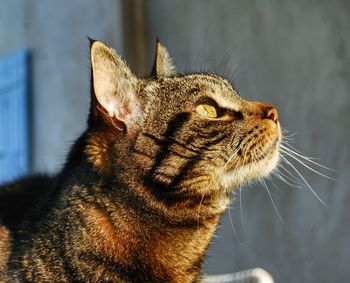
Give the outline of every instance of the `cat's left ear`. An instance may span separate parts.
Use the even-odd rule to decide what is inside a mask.
[[[92,41],[91,46],[92,82],[92,91],[97,102],[93,110],[99,115],[103,115],[109,119],[117,122],[116,124],[123,125],[127,128],[132,127],[137,119],[140,119],[141,113],[141,108],[136,93],[137,80],[123,60],[120,58],[114,50],[105,44],[99,41]]]
[[[171,76],[176,74],[176,68],[171,57],[170,56],[166,48],[160,43],[158,39],[157,38],[156,47],[154,65],[153,64],[152,75],[154,77],[164,77]]]

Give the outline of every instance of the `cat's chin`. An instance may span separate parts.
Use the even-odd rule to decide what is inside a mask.
[[[279,143],[277,143],[272,151],[263,158],[256,162],[250,163],[243,166],[237,168],[224,174],[220,179],[220,183],[222,187],[229,191],[231,191],[240,186],[244,184],[255,180],[261,178],[268,176],[276,167],[278,163],[279,159]]]

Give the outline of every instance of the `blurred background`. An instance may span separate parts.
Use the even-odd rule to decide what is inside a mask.
[[[87,36],[105,41],[116,49],[127,61],[135,73],[141,76],[148,74],[153,60],[156,36],[168,47],[180,72],[203,71],[215,71],[229,79],[244,98],[269,102],[278,108],[282,126],[294,140],[290,143],[306,155],[316,157],[318,162],[337,171],[320,170],[337,180],[330,180],[318,175],[286,155],[324,202],[325,207],[305,184],[302,188],[291,187],[273,176],[266,183],[268,190],[260,183],[244,187],[234,195],[230,211],[224,216],[204,265],[206,274],[227,273],[254,267],[262,267],[272,274],[276,282],[349,282],[350,278],[350,210],[347,205],[350,200],[349,180],[350,163],[350,2],[346,0],[322,1],[236,0],[195,1],[191,0],[67,1],[14,0],[1,2],[0,22],[0,182],[22,174],[38,172],[57,172],[61,167],[71,144],[85,128],[89,105],[89,45]],[[294,171],[293,175],[302,183],[302,178]],[[293,171],[288,164],[284,163],[285,170]],[[289,173],[280,169],[285,176]]]

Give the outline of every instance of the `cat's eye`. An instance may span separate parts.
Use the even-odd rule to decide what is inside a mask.
[[[210,118],[216,118],[218,117],[216,109],[214,106],[207,104],[200,104],[195,108],[196,112],[202,116]]]

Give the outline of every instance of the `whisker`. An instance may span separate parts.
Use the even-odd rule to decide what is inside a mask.
[[[279,170],[278,172],[274,172],[271,174],[273,174],[279,179],[288,185],[292,187],[300,189],[301,188],[303,187],[300,185],[296,185],[287,181],[283,176],[283,172],[282,174]]]
[[[322,165],[317,163],[318,162],[314,161],[318,159],[313,157],[303,155],[299,150],[293,147],[293,146],[286,142],[282,142],[282,144],[280,146],[280,150],[286,150],[298,156],[299,156],[305,160],[309,162],[314,162],[318,164],[315,165],[319,165],[324,166]],[[327,168],[325,169],[329,169],[331,168]]]
[[[297,152],[301,154],[303,154],[298,149],[291,145],[289,140],[287,141],[288,140],[283,140],[281,141],[282,145],[286,145],[283,147],[287,147],[288,149],[292,149]],[[308,157],[307,158],[316,160],[318,158]]]
[[[281,153],[282,151],[285,155],[286,154],[298,162],[302,165],[307,168],[311,171],[327,179],[329,179],[335,181],[337,180],[324,174],[314,169],[306,164],[301,160],[292,154],[282,149],[281,148]]]
[[[282,225],[287,232],[288,230],[288,229],[284,221],[283,220],[282,216],[281,216],[273,199],[270,191],[264,179],[262,178],[259,179],[260,182],[264,187],[266,191],[267,192],[272,204],[277,215]],[[254,161],[255,163],[255,160]]]
[[[272,181],[271,176],[268,176],[268,180],[274,187],[277,191],[281,193],[282,192],[280,188]]]
[[[203,201],[207,191],[211,186],[213,183],[217,181],[217,177],[221,174],[229,163],[235,156],[240,149],[240,146],[239,146],[228,159],[227,161],[224,165],[219,171],[212,179],[212,180],[208,185],[203,193],[203,195],[200,201],[198,211],[198,227],[199,229],[200,212]]]
[[[288,135],[287,134],[283,134],[283,138],[290,139],[294,138],[298,133],[299,132],[296,132]],[[282,132],[285,133],[289,133],[289,131],[285,129],[282,129]]]
[[[282,139],[282,141],[295,141],[295,138],[293,137],[288,136],[284,135]]]
[[[241,148],[241,146],[239,146],[230,157],[227,162],[226,162],[222,168],[216,176],[216,177],[223,172],[223,171],[229,163],[238,152]]]
[[[301,182],[300,183],[300,179],[299,179],[295,176],[288,170],[284,167],[282,163],[281,162],[278,166],[279,168],[283,170],[286,174],[285,174],[280,171],[279,170],[280,174],[281,174],[290,181],[291,181],[301,186],[305,185]]]
[[[237,240],[239,241],[239,238],[236,230],[233,223],[231,212],[231,208],[227,209],[229,210],[229,217],[232,229],[233,232]]]
[[[325,203],[317,194],[312,188],[303,176],[295,167],[290,161],[283,156],[281,154],[281,158],[297,173],[307,186],[317,199],[327,208],[327,205]]]
[[[282,225],[287,232],[288,230],[288,229],[280,214],[274,201],[266,183],[264,179],[263,178],[259,178],[260,183],[265,187],[265,189],[267,192],[276,213]],[[255,157],[254,159],[253,157],[253,162],[256,163]]]
[[[243,212],[243,208],[242,193],[242,189],[240,185],[239,190],[239,197],[240,213],[240,217],[243,230],[243,232],[245,228],[245,224]]]
[[[286,152],[287,150],[290,154],[294,154],[303,159],[315,165],[328,170],[331,171],[336,172],[336,170],[329,168],[314,161],[312,157],[308,157],[304,156],[301,154],[281,144],[280,146],[282,151]]]
[[[288,229],[280,214],[274,201],[266,183],[262,178],[260,181],[262,183],[266,190],[276,213],[282,225],[287,232],[288,230]]]

